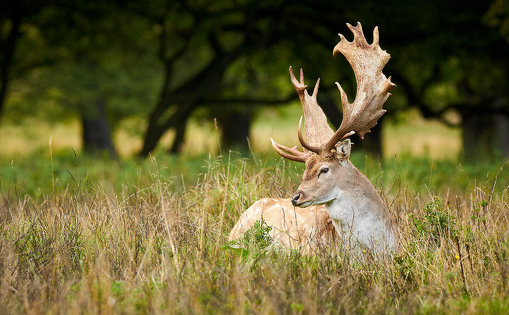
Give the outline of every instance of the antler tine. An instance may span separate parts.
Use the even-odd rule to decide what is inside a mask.
[[[302,116],[301,116],[299,121],[298,130],[298,138],[302,146],[306,149],[313,152],[318,153],[320,152],[320,147],[318,146],[313,146],[307,143],[303,137],[302,132]]]
[[[289,148],[285,146],[279,144],[274,141],[272,137],[271,136],[270,140],[273,147],[278,154],[287,159],[299,162],[305,163],[307,159],[309,156],[309,154],[302,152],[299,151],[295,148]]]
[[[353,34],[354,38],[352,42],[348,41],[343,35],[339,34],[340,40],[338,44],[334,47],[333,54],[334,56],[340,53],[344,55],[353,69],[356,78],[357,86],[356,96],[353,103],[349,103],[348,98],[346,94],[338,83],[336,83],[341,95],[341,100],[343,108],[343,120],[339,128],[322,148],[321,152],[329,152],[334,149],[336,144],[343,139],[356,132],[362,140],[367,132],[375,125],[380,117],[386,112],[382,107],[385,102],[390,95],[389,90],[395,87],[390,78],[386,78],[382,71],[391,56],[379,46],[379,35],[377,26],[373,31],[373,40],[372,44],[368,44],[364,36],[361,23],[358,22],[356,26],[346,24]]]
[[[378,26],[375,26],[374,30],[373,31],[373,41],[372,45],[379,46],[379,35]]]
[[[303,71],[301,67],[300,72],[300,81],[297,81],[296,77],[294,76],[292,66],[291,67],[290,65],[289,70],[291,81],[298,94],[301,99],[304,97],[304,92],[308,86],[304,84],[304,82]]]
[[[316,102],[320,83],[320,78],[318,78],[313,91],[312,97]]]
[[[305,154],[306,156],[310,154],[308,153],[297,150],[297,146],[295,146],[291,148],[285,146],[278,143],[274,141],[274,143],[278,148],[291,154],[297,156],[301,156],[299,155]]]
[[[288,153],[299,156],[300,155],[303,153],[297,149],[297,146],[295,146],[291,148],[287,147],[283,145],[278,144],[280,148],[286,150]],[[308,155],[309,154],[304,152],[304,154]]]
[[[365,45],[369,45],[368,44],[363,33],[363,31],[362,26],[360,22],[357,22],[357,24],[355,27],[348,23],[347,22],[347,26],[353,34],[354,35],[354,39],[353,41],[359,44]]]
[[[304,69],[300,68],[300,79],[298,82],[297,80],[293,73],[293,69],[291,65],[289,68],[290,78],[291,76],[291,81],[299,95],[304,94],[308,86],[304,83],[304,77],[303,70]],[[313,91],[312,97],[316,100],[317,95],[320,83],[320,78],[318,78]]]

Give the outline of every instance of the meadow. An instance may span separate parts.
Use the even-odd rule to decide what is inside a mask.
[[[453,158],[438,159],[423,153],[435,151],[433,146],[421,152],[391,152],[379,160],[357,153],[352,156],[353,163],[370,178],[391,211],[402,246],[392,260],[357,259],[334,247],[329,252],[312,255],[278,249],[267,235],[267,228],[261,223],[236,244],[227,243],[228,233],[242,212],[257,199],[264,197],[288,198],[299,184],[303,166],[286,161],[259,147],[246,156],[230,151],[210,150],[214,153],[190,153],[175,158],[159,151],[146,160],[123,158],[116,160],[83,156],[71,149],[54,147],[61,137],[54,137],[52,146],[46,145],[25,155],[0,155],[0,313],[84,313],[88,314],[131,313],[161,314],[174,313],[288,313],[295,314],[334,313],[509,313],[509,165],[502,159],[470,164],[459,163]],[[393,130],[401,134],[401,127],[392,126]]]

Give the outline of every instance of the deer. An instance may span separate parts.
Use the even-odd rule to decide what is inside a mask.
[[[316,82],[312,95],[308,94],[302,69],[300,69],[300,80],[296,79],[290,66],[290,80],[298,94],[303,110],[305,121],[304,127],[306,138],[302,133],[302,116],[299,122],[297,135],[302,148],[302,152],[295,146],[291,148],[280,144],[270,138],[272,146],[282,158],[306,164],[301,183],[291,199],[265,198],[257,201],[243,213],[229,235],[230,242],[238,239],[258,221],[262,220],[271,227],[270,234],[274,241],[286,248],[313,251],[320,249],[327,249],[339,241],[350,250],[357,253],[369,251],[373,253],[392,254],[397,250],[398,245],[393,222],[387,207],[375,188],[364,174],[355,167],[349,159],[352,143],[349,137],[356,133],[361,140],[377,123],[379,119],[386,111],[382,107],[390,95],[389,91],[396,85],[381,72],[391,57],[388,53],[380,48],[378,26],[373,29],[373,42],[369,45],[363,33],[362,26],[359,21],[355,27],[347,23],[347,26],[354,35],[353,41],[348,41],[341,33],[339,43],[333,48],[333,56],[341,54],[346,58],[354,72],[357,86],[355,99],[351,104],[345,92],[339,83],[335,83],[339,91],[343,110],[342,122],[335,132],[328,125],[327,118],[317,101],[320,78]]]

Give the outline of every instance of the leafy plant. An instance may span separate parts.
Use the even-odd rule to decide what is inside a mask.
[[[257,220],[254,224],[250,229],[246,231],[243,238],[228,243],[223,247],[242,251],[241,252],[243,257],[246,257],[250,251],[259,253],[269,248],[269,246],[273,244],[273,240],[269,233],[272,228],[266,224],[262,217],[262,220]]]
[[[419,236],[424,238],[437,246],[440,245],[441,239],[444,237],[452,239],[458,235],[455,219],[451,214],[450,208],[445,206],[443,200],[439,197],[434,197],[433,200],[424,207],[424,213],[420,216],[414,214],[410,214],[413,224],[412,228],[414,233]]]

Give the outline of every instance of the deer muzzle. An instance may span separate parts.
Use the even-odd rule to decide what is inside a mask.
[[[291,200],[292,204],[295,206],[303,205],[302,204],[304,199],[304,192],[301,190],[297,190]]]

